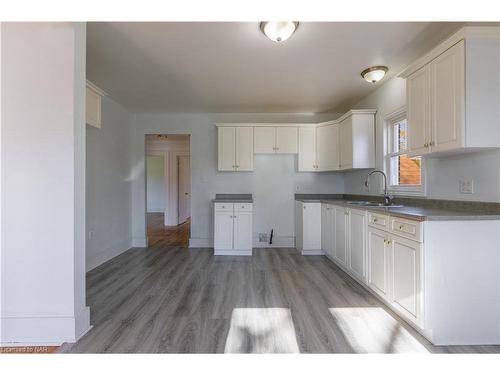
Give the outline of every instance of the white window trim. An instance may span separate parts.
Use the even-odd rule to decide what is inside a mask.
[[[390,153],[391,137],[390,127],[396,122],[401,120],[407,118],[406,106],[403,106],[385,116],[384,121],[384,170],[388,179],[388,183],[390,183],[390,163],[391,157],[400,154],[398,153]],[[421,185],[389,185],[388,190],[391,195],[406,196],[421,196],[425,197],[427,193],[426,174],[426,164],[423,157],[421,160]]]

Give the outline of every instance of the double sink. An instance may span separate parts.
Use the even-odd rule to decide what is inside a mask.
[[[374,202],[364,201],[347,201],[346,204],[351,205],[366,207],[381,207],[394,208],[403,207],[403,205],[392,204],[386,205],[388,204]]]

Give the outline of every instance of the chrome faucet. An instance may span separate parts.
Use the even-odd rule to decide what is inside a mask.
[[[391,198],[387,190],[387,177],[385,173],[383,171],[379,170],[374,170],[368,174],[366,178],[365,183],[366,188],[369,188],[369,180],[371,175],[375,173],[379,173],[382,174],[384,182],[384,205],[391,205]]]

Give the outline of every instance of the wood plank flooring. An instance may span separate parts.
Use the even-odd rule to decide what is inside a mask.
[[[158,245],[167,246],[176,246],[187,247],[189,246],[190,228],[190,220],[176,226],[164,226],[164,213],[147,213],[147,227],[148,239],[150,246]]]
[[[82,353],[317,353],[470,352],[500,352],[499,346],[455,347],[435,347],[398,318],[355,281],[324,257],[316,256],[304,257],[293,249],[255,249],[253,257],[215,257],[211,249],[189,249],[182,247],[168,247],[159,243],[147,249],[131,249],[88,273],[87,277],[88,303],[91,309],[91,323],[95,327],[76,344],[65,346],[64,351]]]

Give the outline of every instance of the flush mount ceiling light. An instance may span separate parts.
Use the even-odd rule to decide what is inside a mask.
[[[386,66],[374,66],[366,69],[361,72],[361,76],[367,81],[371,83],[375,83],[383,79],[388,69]]]
[[[260,27],[261,31],[271,40],[275,42],[282,42],[290,38],[297,28],[300,22],[261,22]]]

